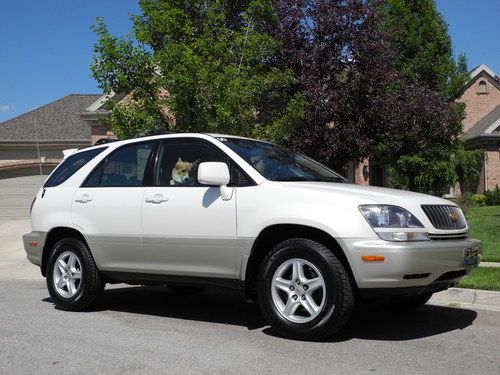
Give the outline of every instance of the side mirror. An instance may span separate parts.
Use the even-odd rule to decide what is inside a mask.
[[[220,162],[204,162],[199,164],[198,169],[198,183],[211,186],[219,186],[221,191],[221,196],[223,200],[227,200],[231,199],[232,195],[233,189],[226,186],[230,181],[230,176],[229,169],[226,163]]]

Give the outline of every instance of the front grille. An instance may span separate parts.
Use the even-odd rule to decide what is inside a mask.
[[[453,230],[464,229],[466,226],[466,222],[464,217],[461,211],[458,207],[450,205],[421,205],[422,209],[432,224],[436,229],[449,230]]]
[[[447,234],[433,234],[429,233],[429,236],[431,240],[458,240],[467,239],[468,237],[468,233],[466,232],[459,232],[461,233]]]

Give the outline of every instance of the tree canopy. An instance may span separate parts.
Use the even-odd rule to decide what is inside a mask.
[[[395,52],[395,64],[401,89],[403,110],[398,113],[401,124],[398,131],[387,134],[388,141],[381,142],[375,150],[375,155],[388,161],[392,168],[392,172],[400,181],[405,180],[404,186],[412,190],[439,192],[453,184],[457,180],[455,154],[459,153],[459,139],[462,129],[465,106],[454,101],[461,96],[467,77],[466,60],[464,54],[454,59],[452,44],[445,21],[436,8],[435,0],[386,0],[380,8],[383,14],[381,27],[385,32],[387,40]],[[394,142],[400,142],[399,152],[394,153]]]
[[[182,2],[174,0],[140,0],[142,14],[133,17],[133,34],[118,38],[111,35],[102,19],[94,26],[99,39],[95,46],[95,56],[91,67],[93,76],[106,93],[114,92],[128,95],[129,99],[123,103],[111,102],[111,114],[107,120],[119,136],[132,136],[146,129],[154,127],[177,131],[224,132],[257,137],[282,142],[303,118],[303,99],[295,88],[297,81],[292,72],[276,63],[276,52],[280,47],[280,43],[267,32],[275,24],[276,20],[271,1],[261,0],[238,1],[224,0],[201,1],[195,0]]]
[[[453,58],[451,43],[446,27],[432,0],[395,0],[379,1],[349,0],[345,1],[323,0],[277,0],[278,26],[274,34],[282,43],[283,64],[294,71],[300,82],[300,89],[307,101],[306,123],[295,131],[292,144],[298,149],[338,169],[348,161],[370,157],[391,166],[405,182],[404,186],[414,190],[437,190],[453,180],[453,167],[449,163],[453,143],[460,133],[463,109],[453,103],[462,84],[462,72]]]
[[[125,96],[124,101],[110,101],[110,115],[106,120],[120,137],[129,137],[153,127],[177,131],[225,133],[250,136],[285,144],[336,169],[342,169],[347,162],[371,158],[390,166],[398,186],[422,191],[439,190],[457,179],[457,160],[470,160],[459,143],[464,107],[454,101],[461,95],[466,78],[466,60],[464,56],[454,59],[446,24],[436,8],[434,0],[316,0],[141,0],[141,14],[133,17],[133,33],[120,37],[112,36],[101,18],[95,27],[98,38],[91,70],[94,77],[106,93],[115,92]]]

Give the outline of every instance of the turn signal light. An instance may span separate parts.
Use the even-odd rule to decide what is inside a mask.
[[[361,257],[364,262],[382,262],[385,260],[385,256],[373,255],[365,255]]]

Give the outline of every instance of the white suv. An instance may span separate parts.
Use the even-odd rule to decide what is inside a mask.
[[[56,307],[69,310],[89,309],[100,298],[106,283],[125,283],[143,285],[167,284],[175,292],[200,292],[204,286],[223,285],[242,289],[247,298],[258,299],[265,318],[280,335],[305,339],[321,339],[332,335],[347,323],[356,302],[372,298],[394,309],[412,309],[424,304],[434,292],[443,290],[458,282],[481,260],[481,242],[468,239],[468,228],[461,210],[453,203],[436,197],[404,191],[350,184],[333,171],[310,159],[273,144],[241,137],[199,134],[168,134],[109,143],[75,151],[58,166],[37,194],[31,212],[32,233],[24,235],[24,245],[30,261],[40,267]]]

